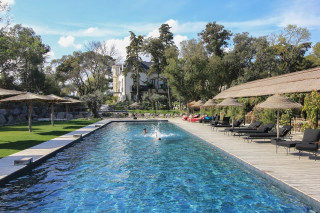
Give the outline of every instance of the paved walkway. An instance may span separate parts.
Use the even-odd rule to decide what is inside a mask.
[[[249,143],[244,141],[242,138],[226,135],[222,132],[218,131],[212,131],[210,126],[208,124],[192,123],[178,119],[169,119],[169,121],[221,149],[237,158],[261,171],[272,179],[282,181],[277,185],[282,185],[286,188],[292,187],[294,192],[298,194],[302,193],[309,196],[306,200],[316,206],[320,209],[320,159],[318,156],[317,162],[306,153],[302,156],[299,161],[298,152],[292,148],[288,156],[286,150],[280,147],[277,154],[273,144],[260,141],[260,143],[256,142]],[[287,187],[285,183],[291,187]]]

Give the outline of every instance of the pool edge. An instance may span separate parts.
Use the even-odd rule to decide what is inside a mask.
[[[28,165],[18,166],[11,165],[15,170],[4,176],[4,177],[0,178],[0,187],[2,187],[9,182],[23,175],[34,168],[40,165],[45,161],[50,158],[54,156],[58,153],[71,146],[75,143],[90,135],[96,131],[112,123],[117,122],[168,122],[168,120],[162,119],[139,119],[141,120],[136,119],[132,120],[124,119],[114,119],[116,120],[105,119],[81,128],[72,132],[66,134],[53,139],[52,140],[59,139],[57,138],[74,135],[76,132],[87,127],[94,127],[94,129],[90,131],[89,131],[82,136],[82,135],[78,138],[72,138],[74,139],[65,145],[61,146],[49,153],[38,158],[29,164]],[[15,155],[20,152],[18,152],[0,159],[0,161],[4,159],[6,161],[8,157],[9,158],[18,159]],[[49,140],[41,143],[35,146],[31,147],[25,150],[31,149],[42,144],[47,143],[51,140]]]

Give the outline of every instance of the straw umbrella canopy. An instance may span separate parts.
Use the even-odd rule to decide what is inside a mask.
[[[215,103],[213,99],[209,99],[207,102],[206,101],[202,107],[213,107],[217,105],[217,103]]]
[[[217,106],[230,106],[231,108],[232,125],[232,129],[234,126],[233,111],[233,107],[239,107],[243,106],[243,104],[238,102],[236,99],[232,98],[226,98],[226,99],[221,102],[222,103],[217,104]]]
[[[140,103],[136,102],[134,102],[134,103],[129,106],[136,109],[141,107]]]
[[[51,98],[51,102],[50,100],[51,106],[51,125],[54,126],[54,103],[63,102],[67,102],[69,101],[61,97],[57,96],[53,94],[49,94],[51,95],[47,95],[47,97]]]
[[[68,122],[69,118],[68,120],[69,105],[70,104],[83,103],[82,101],[68,97],[64,97],[65,100],[67,100],[67,102],[63,102],[66,104],[66,119]]]
[[[287,97],[282,95],[277,94],[272,96],[271,96],[265,101],[257,105],[258,108],[277,109],[277,141],[279,138],[279,111],[282,109],[287,109],[302,108],[302,105],[299,103],[294,102]]]
[[[194,105],[190,106],[194,108],[199,108],[205,104],[205,102],[201,100],[197,101]]]
[[[187,103],[187,106],[190,107],[196,103],[196,101],[191,101],[193,102]]]
[[[193,105],[190,107],[195,108],[200,108],[200,115],[201,113],[201,108],[204,104],[205,102],[201,100],[198,101]]]
[[[211,109],[218,104],[216,103],[215,103],[213,99],[209,99],[207,102],[206,101],[202,107],[205,108],[211,108]],[[212,115],[213,114],[213,110],[212,109],[211,111]]]
[[[34,94],[32,93],[24,93],[26,94],[22,94],[4,99],[0,100],[0,102],[27,102],[28,104],[28,126],[29,132],[32,132],[32,118],[31,120],[32,112],[32,102],[38,101],[43,102],[48,102],[52,101],[52,99],[46,96]]]
[[[0,98],[9,96],[13,96],[21,94],[25,93],[24,92],[13,90],[9,90],[0,88]]]

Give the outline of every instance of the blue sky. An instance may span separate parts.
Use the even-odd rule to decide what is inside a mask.
[[[125,60],[125,48],[129,43],[129,31],[133,31],[136,35],[157,36],[157,30],[162,23],[168,23],[172,28],[176,44],[186,39],[197,38],[197,34],[203,30],[208,22],[215,21],[234,33],[248,32],[255,37],[280,32],[287,24],[295,24],[301,27],[307,27],[311,33],[311,40],[314,44],[320,40],[320,0],[223,0],[149,0],[35,0],[1,0],[9,3],[11,7],[10,15],[12,20],[10,25],[19,24],[28,27],[32,27],[36,33],[42,37],[43,42],[51,47],[51,58],[59,58],[64,55],[68,55],[77,50],[85,50],[85,44],[91,41],[103,41],[109,46],[114,45],[118,51],[118,56]]]

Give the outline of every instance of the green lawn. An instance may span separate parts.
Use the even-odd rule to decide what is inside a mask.
[[[56,121],[54,127],[51,126],[50,122],[34,122],[32,125],[32,131],[30,134],[28,131],[28,125],[26,124],[7,126],[0,127],[0,158],[2,158],[9,155],[28,148],[34,146],[38,144],[52,139],[78,129],[84,126],[100,121],[96,119],[89,120],[81,119],[77,120],[73,120],[68,122],[64,121]]]

